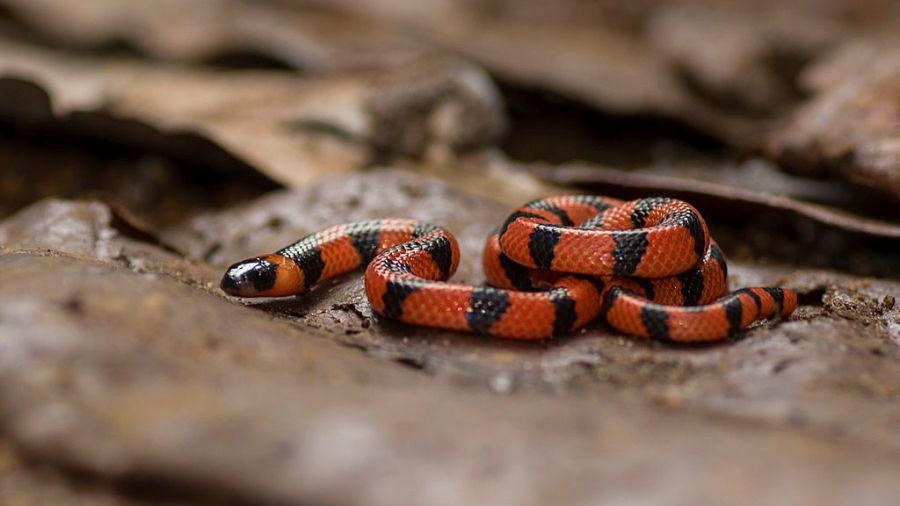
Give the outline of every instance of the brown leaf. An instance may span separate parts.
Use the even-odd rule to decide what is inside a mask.
[[[836,42],[847,36],[847,28],[820,10],[806,9],[796,5],[785,5],[773,13],[758,5],[723,5],[708,1],[706,5],[661,4],[649,18],[646,31],[649,44],[676,67],[683,80],[682,84],[710,103],[732,113],[753,118],[781,114],[800,99],[796,78],[800,68]]]
[[[896,6],[878,0],[847,3],[838,0],[815,4],[767,0],[750,5],[714,0],[687,5],[646,2],[588,2],[570,0],[547,6],[539,2],[473,1],[458,4],[437,0],[403,3],[369,0],[352,2],[312,1],[263,4],[226,0],[200,0],[186,9],[177,0],[148,5],[102,0],[91,0],[72,5],[64,0],[1,0],[23,31],[53,44],[75,46],[94,51],[120,44],[156,59],[202,61],[227,65],[230,58],[248,65],[271,65],[324,74],[339,69],[386,69],[402,67],[415,60],[445,57],[447,47],[482,65],[494,75],[517,86],[545,89],[583,101],[601,110],[619,114],[658,115],[679,120],[731,144],[756,149],[769,129],[800,97],[798,74],[807,63],[828,55],[831,48],[858,38],[874,39],[896,32]],[[55,15],[64,8],[68,16]]]
[[[771,155],[796,171],[811,174],[832,173],[849,181],[887,192],[900,198],[900,152],[897,122],[900,117],[900,107],[896,98],[900,87],[900,52],[893,48],[879,50],[868,46],[853,46],[816,69],[811,70],[809,80],[822,86],[814,95],[783,127],[770,136],[767,148]]]
[[[230,0],[196,0],[187,5],[177,0],[165,0],[149,3],[124,3],[114,0],[88,0],[74,4],[59,0],[1,0],[1,4],[11,13],[10,19],[32,40],[37,39],[45,43],[93,52],[102,52],[121,47],[155,60],[206,62],[226,67],[232,64],[258,66],[291,67],[307,72],[319,73],[349,68],[387,68],[417,59],[430,52],[430,47],[408,34],[328,9]],[[66,16],[57,15],[64,9]]]
[[[478,69],[458,62],[438,61],[420,62],[395,73],[362,72],[312,79],[281,73],[253,71],[227,73],[158,67],[132,62],[100,63],[77,61],[50,52],[4,43],[0,45],[0,97],[0,118],[19,127],[59,129],[58,120],[71,134],[104,136],[142,148],[167,149],[184,157],[222,155],[233,163],[249,163],[274,179],[288,185],[302,185],[326,175],[345,173],[366,166],[377,151],[419,155],[430,149],[464,149],[492,141],[504,127],[497,95],[490,81]]]
[[[895,240],[900,238],[900,226],[888,222],[860,216],[838,209],[811,203],[785,196],[765,192],[748,190],[733,186],[692,179],[616,170],[607,168],[572,164],[559,167],[534,167],[530,171],[539,177],[558,184],[590,186],[600,191],[608,191],[613,188],[619,191],[656,192],[661,194],[681,196],[690,201],[717,201],[719,209],[728,206],[734,212],[741,212],[746,216],[768,209],[791,213],[833,227],[854,233],[866,234]]]

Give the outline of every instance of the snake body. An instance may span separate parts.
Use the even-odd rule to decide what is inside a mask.
[[[365,289],[369,302],[377,314],[409,324],[475,332],[512,339],[538,339],[567,334],[600,316],[619,332],[642,337],[683,342],[718,340],[741,331],[759,317],[787,317],[798,304],[793,290],[777,288],[745,288],[727,294],[727,267],[720,248],[710,239],[704,219],[689,203],[667,198],[651,198],[626,201],[590,195],[565,195],[533,201],[516,210],[487,241],[482,260],[489,287],[446,282],[457,269],[460,253],[455,237],[444,228],[410,219],[373,220],[334,226],[308,236],[274,253],[238,262],[228,269],[220,284],[225,293],[243,297],[275,297],[301,294],[324,280],[365,266]]]

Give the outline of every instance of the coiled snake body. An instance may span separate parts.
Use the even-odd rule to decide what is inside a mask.
[[[459,265],[459,248],[453,235],[443,228],[409,219],[387,219],[338,225],[313,234],[277,252],[236,263],[228,269],[220,284],[225,293],[243,297],[276,297],[300,294],[323,280],[366,266],[365,284],[368,301],[379,315],[415,325],[472,331],[505,338],[537,339],[566,334],[601,316],[616,330],[636,336],[684,342],[718,340],[738,332],[760,317],[787,316],[796,308],[797,298],[793,290],[777,288],[745,288],[727,294],[727,265],[716,243],[710,239],[704,219],[689,203],[667,198],[650,198],[627,201],[588,195],[568,195],[535,200],[513,212],[498,231],[489,237],[482,257],[488,287],[446,282]]]

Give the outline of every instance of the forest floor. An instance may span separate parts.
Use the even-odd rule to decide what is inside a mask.
[[[900,11],[889,2],[647,2],[428,1],[213,0],[142,2],[0,0],[0,498],[4,504],[699,504],[891,504],[900,494],[900,103]],[[801,304],[791,318],[759,324],[719,343],[688,346],[623,336],[599,320],[568,336],[535,342],[519,342],[403,325],[375,316],[366,299],[360,273],[343,276],[290,299],[241,300],[223,294],[218,282],[230,262],[277,249],[327,225],[364,219],[407,217],[440,224],[458,236],[463,258],[454,280],[480,284],[483,240],[516,206],[539,196],[575,192],[630,198],[663,194],[688,200],[702,212],[728,259],[731,286],[784,286],[798,291]]]

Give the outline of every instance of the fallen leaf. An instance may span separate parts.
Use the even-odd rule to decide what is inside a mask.
[[[770,135],[767,145],[768,152],[783,164],[798,172],[813,175],[831,173],[851,182],[887,192],[895,197],[900,197],[900,140],[897,127],[900,110],[896,98],[900,84],[900,54],[893,48],[880,50],[870,47],[855,46],[847,49],[854,57],[837,56],[820,64],[826,68],[810,70],[825,87],[816,91],[812,98],[793,115],[782,128]],[[828,65],[841,66],[837,69],[827,69]],[[828,79],[825,74],[842,77]]]
[[[479,69],[460,62],[424,61],[393,72],[361,72],[314,79],[276,72],[250,71],[223,74],[210,71],[163,68],[135,62],[105,63],[73,60],[63,55],[0,42],[0,97],[0,118],[19,127],[65,129],[78,135],[101,136],[147,150],[155,149],[187,157],[251,165],[282,184],[300,186],[322,177],[360,169],[379,153],[397,151],[406,155],[420,155],[430,149],[465,149],[492,141],[503,129],[503,118],[492,83]]]

